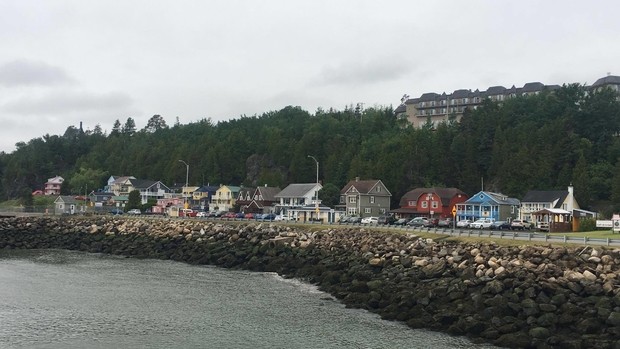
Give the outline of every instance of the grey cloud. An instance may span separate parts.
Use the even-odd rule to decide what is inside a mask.
[[[1,107],[4,111],[21,115],[46,114],[60,114],[76,112],[91,112],[114,111],[125,110],[132,106],[133,102],[132,98],[128,94],[115,92],[103,94],[98,94],[66,92],[49,94],[41,97],[23,97],[7,102]]]
[[[412,69],[410,64],[402,61],[396,61],[392,58],[388,58],[384,60],[376,60],[363,62],[361,61],[351,61],[343,63],[339,66],[324,67],[321,72],[316,85],[336,85],[359,84],[372,84],[399,79],[406,74]]]
[[[75,82],[62,68],[56,67],[43,62],[20,59],[0,65],[0,84],[8,87],[19,86],[48,86],[64,84],[71,84]]]

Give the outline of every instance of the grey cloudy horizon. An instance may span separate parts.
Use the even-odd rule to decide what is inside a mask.
[[[115,120],[134,119],[138,128],[143,128],[150,117],[158,113],[171,125],[177,118],[184,124],[208,118],[216,122],[246,115],[256,115],[294,105],[313,113],[319,108],[343,109],[348,105],[362,103],[366,106],[397,106],[404,93],[416,98],[425,92],[448,93],[458,89],[485,90],[491,86],[519,87],[530,81],[548,84],[580,83],[590,84],[607,74],[620,75],[618,36],[620,25],[616,19],[620,1],[542,1],[442,0],[429,2],[394,0],[381,1],[351,0],[248,1],[244,0],[176,1],[163,0],[116,2],[55,0],[45,1],[0,1],[0,151],[12,152],[16,143],[47,135],[62,134],[70,126],[93,130],[96,125],[109,132]]]

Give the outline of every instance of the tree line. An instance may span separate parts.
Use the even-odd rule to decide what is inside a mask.
[[[319,162],[319,176],[330,198],[352,178],[381,179],[393,195],[392,207],[397,207],[401,196],[415,187],[457,187],[471,196],[483,188],[521,199],[528,190],[559,190],[573,184],[580,206],[609,213],[620,208],[620,106],[617,93],[610,89],[592,91],[582,85],[572,84],[536,95],[515,97],[499,103],[487,100],[475,110],[466,110],[460,122],[451,121],[435,125],[429,122],[417,130],[396,115],[391,107],[319,109],[313,114],[298,107],[289,106],[280,110],[218,122],[206,119],[186,124],[167,125],[161,115],[154,115],[142,129],[138,129],[133,118],[128,117],[123,125],[118,118],[109,134],[98,125],[87,132],[70,125],[63,135],[47,135],[17,144],[13,153],[0,153],[0,194],[3,199],[25,198],[34,190],[41,189],[48,178],[59,175],[67,179],[62,189],[70,195],[102,188],[110,175],[131,175],[141,179],[160,180],[170,186],[185,183],[186,168],[178,159],[190,164],[189,181],[190,185],[223,184],[250,186],[265,185],[282,187],[295,182],[315,182],[317,165],[308,155],[314,156]]]

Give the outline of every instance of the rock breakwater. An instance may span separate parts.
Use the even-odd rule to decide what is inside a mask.
[[[81,218],[0,218],[0,248],[11,249],[55,248],[114,254],[140,258],[170,259],[195,264],[210,264],[230,268],[275,272],[286,277],[295,277],[317,285],[350,307],[362,308],[380,314],[384,319],[402,321],[414,328],[424,328],[467,336],[473,340],[513,348],[620,348],[620,250],[599,248],[534,246],[502,247],[489,243],[438,242],[420,238],[414,235],[391,232],[375,232],[357,228],[331,228],[316,230],[266,223],[230,224],[197,220],[158,220],[97,217]]]

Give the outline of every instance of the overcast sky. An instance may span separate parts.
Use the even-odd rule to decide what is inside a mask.
[[[206,118],[216,121],[254,115],[295,104],[314,114],[318,107],[342,109],[347,105],[361,103],[365,106],[397,106],[404,93],[416,98],[426,92],[449,93],[460,88],[485,90],[492,85],[517,86],[536,81],[546,84],[580,83],[589,84],[608,74],[620,75],[620,1],[522,1],[429,1],[303,0],[237,1],[233,0],[181,1],[0,0],[0,151],[13,152],[16,143],[49,134],[63,134],[68,126],[78,126],[81,120],[86,131],[98,124],[108,133],[117,118],[123,123],[131,116],[140,130],[154,114],[161,114],[170,126],[178,119],[184,124]]]

